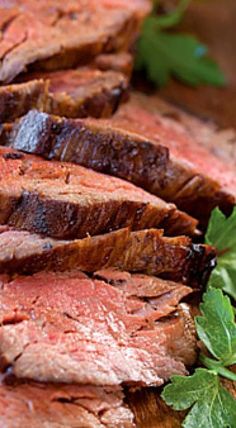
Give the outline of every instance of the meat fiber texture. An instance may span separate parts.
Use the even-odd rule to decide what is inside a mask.
[[[122,107],[112,121],[114,125],[139,134],[148,139],[152,140],[153,144],[161,144],[168,148],[170,152],[170,161],[168,169],[167,179],[164,187],[159,190],[157,194],[167,200],[171,200],[176,203],[179,208],[193,214],[206,225],[211,211],[215,206],[219,206],[226,214],[230,213],[236,201],[236,179],[235,168],[231,162],[225,162],[218,156],[212,152],[212,148],[207,149],[203,144],[199,144],[199,139],[187,132],[185,128],[170,118],[163,118],[151,100],[149,104],[149,97],[141,94],[134,94],[129,104]]]
[[[21,382],[9,376],[5,382],[0,383],[0,426],[6,428],[40,428],[44,427],[67,428],[135,428],[134,417],[130,409],[124,404],[122,391],[119,387],[107,388],[88,386],[59,385],[51,384],[41,384],[34,382]]]
[[[48,159],[54,159],[73,162],[91,168],[95,170],[125,179],[166,200],[175,202],[179,208],[198,218],[202,226],[206,225],[212,210],[215,206],[219,206],[226,214],[230,213],[236,201],[236,182],[235,169],[225,165],[225,163],[201,145],[184,130],[180,125],[158,113],[151,113],[137,100],[143,96],[148,106],[148,97],[139,94],[139,98],[133,97],[129,103],[124,104],[110,120],[72,120],[55,117],[35,111],[31,111],[16,124],[11,134],[10,143],[15,149],[19,149],[26,152],[38,154]]]
[[[49,81],[49,96],[45,111],[61,116],[72,117],[109,117],[114,113],[121,102],[127,98],[128,84],[127,79],[120,73],[112,71],[103,72],[98,70],[86,69],[85,68],[78,70],[73,70],[50,73],[40,76]]]
[[[100,234],[128,226],[133,229],[137,230],[154,227],[159,228],[164,228],[167,234],[194,233],[196,224],[193,218],[177,210],[173,204],[168,204],[155,196],[151,195],[127,182],[100,174],[80,166],[56,162],[48,162],[36,157],[27,155],[1,147],[0,152],[0,224],[6,224],[19,228],[60,239],[82,238],[87,236]]]
[[[33,276],[19,277],[9,282],[3,276],[0,294],[0,353],[2,370],[11,367],[11,371],[16,377],[44,382],[55,382],[85,384],[97,386],[117,386],[121,384],[141,386],[160,385],[174,374],[187,374],[185,366],[193,364],[196,356],[196,341],[194,328],[185,303],[178,310],[178,302],[193,290],[183,285],[169,282],[147,276],[132,276],[122,273],[120,279],[117,273],[112,285],[103,281],[89,278],[84,274],[77,271],[63,274],[40,273]],[[102,271],[102,278],[110,278],[110,274]]]
[[[82,67],[80,70],[67,70],[48,73],[47,72],[28,74],[17,83],[0,87],[0,122],[11,122],[23,115],[33,108],[43,111],[69,117],[109,117],[114,113],[121,102],[127,99],[128,82],[126,78],[120,73],[112,71],[100,71],[95,69]]]
[[[111,267],[132,272],[141,272],[156,275],[176,281],[180,281],[198,289],[205,284],[214,265],[215,253],[210,247],[202,245],[192,244],[191,239],[187,237],[168,238],[163,236],[163,231],[154,229],[131,232],[127,229],[123,229],[103,235],[85,238],[81,240],[63,241],[46,238],[24,231],[11,230],[3,226],[0,231],[0,273],[33,273],[45,270],[50,271],[64,271],[74,269],[79,269],[86,272],[94,272],[98,270]]]
[[[142,21],[151,8],[151,3],[147,0],[136,0],[131,2],[111,0],[71,0],[64,2],[60,0],[6,0],[0,4],[0,28],[2,35],[0,45],[0,82],[9,82],[22,72],[26,70],[29,65],[34,63],[37,70],[41,68],[54,69],[74,67],[78,64],[87,63],[93,58],[103,52],[108,53],[120,50],[128,50],[135,40]]]
[[[157,96],[157,94],[148,97],[148,105],[146,102],[146,97],[135,92],[135,95],[143,107],[154,113],[158,113],[166,119],[165,122],[169,122],[175,128],[187,133],[190,138],[195,139],[197,143],[207,148],[212,153],[232,168],[236,168],[236,130],[231,128],[222,128],[212,121],[197,117]]]

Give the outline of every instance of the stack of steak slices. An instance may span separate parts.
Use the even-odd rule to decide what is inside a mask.
[[[0,311],[0,359],[3,378],[0,390],[2,406],[0,420],[3,425],[13,426],[11,413],[17,414],[17,426],[21,427],[28,416],[36,427],[51,420],[51,413],[57,403],[64,426],[73,426],[73,420],[78,418],[80,426],[104,426],[131,427],[136,425],[132,411],[125,405],[122,388],[160,386],[174,374],[187,374],[187,368],[196,361],[196,337],[188,305],[181,302],[204,284],[214,264],[214,251],[207,246],[192,243],[191,238],[186,236],[164,237],[162,227],[170,236],[179,233],[195,234],[196,226],[194,219],[178,210],[173,204],[169,204],[127,182],[101,174],[77,165],[48,161],[7,148],[1,148],[1,200],[0,267],[1,272]],[[75,414],[65,415],[72,404],[77,404]],[[5,408],[4,403],[9,395],[10,407]],[[49,401],[45,406],[41,402],[46,395]],[[23,403],[28,403],[29,417]],[[30,405],[33,396],[33,410]]]
[[[38,154],[46,158],[72,162],[125,179],[164,199],[175,203],[181,209],[197,217],[202,228],[206,226],[211,212],[214,207],[219,206],[225,214],[230,214],[236,201],[236,188],[235,165],[228,162],[227,167],[225,162],[205,147],[192,138],[185,130],[173,121],[162,117],[158,112],[151,112],[143,107],[148,98],[144,95],[133,96],[129,102],[123,105],[111,119],[107,120],[80,119],[76,120],[61,118],[33,110],[23,117],[13,128],[8,143],[13,147],[29,153]]]
[[[204,227],[212,207],[219,205],[229,214],[235,200],[235,179],[229,168],[223,180],[221,161],[197,144],[194,138],[163,118],[154,108],[147,110],[142,105],[149,102],[145,96],[131,96],[131,100],[125,104],[132,63],[132,49],[143,19],[152,6],[148,0],[125,1],[121,0],[73,0],[67,1],[6,0],[0,8],[0,25],[2,36],[0,43],[0,122],[0,332],[0,425],[9,428],[52,426],[73,427],[137,427],[135,416],[126,403],[124,390],[162,386],[174,374],[186,374],[196,359],[196,336],[189,303],[192,297],[204,287],[215,263],[215,250],[195,241],[201,239],[198,223]],[[211,175],[207,169],[207,161],[212,167]]]

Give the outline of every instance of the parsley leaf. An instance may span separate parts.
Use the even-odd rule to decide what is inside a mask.
[[[145,21],[139,42],[137,48],[137,55],[135,64],[136,70],[146,70],[148,78],[153,82],[160,86],[165,85],[171,76],[177,77],[184,82],[190,85],[195,86],[199,84],[210,84],[218,86],[225,84],[225,80],[224,76],[216,63],[207,56],[207,47],[199,42],[194,36],[177,33],[162,31],[161,27],[168,27],[172,22],[171,17],[168,18],[169,23],[164,23],[164,18],[159,18],[153,15],[148,17]]]
[[[212,289],[203,295],[203,303],[199,306],[203,316],[198,316],[195,320],[197,331],[199,337],[213,356],[224,366],[232,365],[236,363],[236,324],[234,320],[234,312],[228,297],[223,295],[222,291],[218,289]]]
[[[216,247],[218,255],[218,265],[214,270],[210,278],[208,291],[203,296],[203,302],[200,306],[201,315],[194,318],[198,335],[212,356],[211,358],[202,353],[199,360],[209,369],[197,369],[191,377],[174,376],[171,380],[172,383],[163,388],[162,398],[176,410],[184,410],[191,408],[183,423],[183,428],[236,428],[236,400],[221,386],[219,375],[236,382],[236,374],[226,367],[236,364],[236,332],[235,311],[229,298],[223,294],[222,289],[232,295],[236,296],[236,206],[231,216],[227,219],[218,208],[212,212],[206,235],[206,243]]]
[[[226,218],[222,212],[217,208],[212,212],[205,240],[207,244],[215,246],[218,254],[217,261],[217,266],[212,273],[209,282],[209,287],[220,288],[236,299],[236,207],[235,207],[231,216]]]
[[[176,410],[185,410],[192,407],[183,423],[183,428],[235,428],[236,414],[236,410],[235,401],[225,388],[223,388],[216,373],[200,368],[199,367],[192,376],[187,377],[179,376],[173,376],[171,380],[173,382],[166,386],[162,394],[162,397],[166,403]]]
[[[236,414],[236,402],[229,392],[222,387],[218,374],[236,382],[236,374],[225,367],[227,366],[236,363],[236,324],[234,318],[234,311],[229,298],[219,289],[210,289],[203,295],[203,302],[200,306],[202,315],[195,318],[198,335],[214,358],[210,358],[201,353],[200,360],[209,370],[203,368],[197,369],[193,375],[188,377],[178,376],[171,377],[171,383],[164,388],[162,396],[166,403],[176,410],[185,410],[191,407],[191,409],[184,421],[183,428],[235,428]]]

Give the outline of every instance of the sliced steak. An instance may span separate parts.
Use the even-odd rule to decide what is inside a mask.
[[[67,117],[108,117],[115,112],[120,102],[127,98],[127,79],[120,73],[112,71],[101,71],[94,69],[85,67],[78,70],[69,70],[47,73],[38,73],[28,74],[22,78],[17,83],[6,86],[0,87],[0,122],[10,122],[23,115],[33,108]]]
[[[193,219],[184,213],[178,211],[174,205],[167,203],[124,181],[103,175],[79,166],[54,162],[48,162],[36,157],[22,154],[2,147],[0,151],[0,224],[8,224],[15,227],[61,239],[84,238],[87,234],[94,235],[129,226],[135,230],[153,227],[165,228],[166,232],[170,234],[183,233],[194,233],[196,223]]]
[[[166,177],[165,185],[155,193],[167,200],[171,200],[176,203],[179,208],[195,215],[205,225],[207,222],[211,211],[215,206],[219,206],[226,214],[230,213],[236,201],[236,176],[234,166],[230,163],[225,164],[221,159],[198,142],[195,137],[191,137],[180,124],[176,124],[173,120],[167,118],[163,118],[159,113],[158,109],[153,108],[152,101],[149,108],[149,97],[141,94],[134,94],[129,104],[123,106],[114,118],[113,125],[129,131],[138,133],[148,139],[152,140],[153,145],[161,144],[167,147],[170,152],[170,160]]]
[[[134,417],[131,411],[123,402],[124,397],[122,391],[119,387],[108,388],[104,388],[89,386],[82,386],[42,384],[31,382],[21,382],[14,380],[8,381],[0,384],[0,424],[2,428],[40,428],[44,427],[77,428],[135,428]]]
[[[141,21],[151,8],[151,3],[147,0],[134,0],[130,6],[124,1],[108,0],[102,0],[98,3],[94,0],[69,0],[65,2],[58,0],[14,0],[1,2],[0,11],[0,30],[2,34],[0,45],[0,82],[10,82],[21,72],[26,70],[30,64],[35,63],[36,71],[40,68],[52,69],[69,68],[81,63],[88,62],[97,55],[103,52],[111,52],[122,49],[128,49],[133,43],[137,36]]]
[[[46,111],[60,116],[73,117],[85,117],[89,116],[96,117],[109,117],[114,113],[121,102],[127,98],[128,83],[126,78],[120,73],[112,71],[104,71],[85,69],[48,73],[44,78],[49,79],[49,97]]]
[[[49,81],[49,93],[45,104],[43,110],[60,116],[73,117],[85,117],[89,116],[96,117],[108,117],[114,113],[120,103],[127,98],[128,83],[123,74],[113,71],[100,71],[95,69],[83,67],[77,70],[66,70],[60,71],[28,74],[23,78],[30,81],[35,79]]]
[[[175,202],[180,208],[195,216],[200,220],[202,225],[206,225],[211,211],[215,206],[219,206],[226,214],[230,213],[232,208],[236,201],[236,178],[234,168],[229,167],[225,171],[225,163],[201,146],[175,123],[157,113],[151,113],[133,98],[130,103],[125,104],[110,121],[99,121],[88,119],[74,121],[55,117],[34,111],[28,113],[15,127],[12,133],[11,142],[12,147],[31,153],[35,153],[50,159],[69,161],[89,167],[98,171],[123,178],[161,197],[166,200]],[[148,97],[145,102],[148,106]],[[168,155],[170,151],[170,160]]]
[[[11,137],[11,145],[15,148],[31,153],[37,154],[49,159],[57,159],[63,161],[69,161],[89,167],[98,171],[121,177],[153,192],[158,189],[163,187],[169,158],[168,149],[161,145],[154,146],[150,141],[137,135],[131,133],[123,132],[109,125],[104,127],[100,121],[92,121],[80,120],[74,121],[53,116],[33,110],[20,120],[13,129]]]
[[[210,119],[204,120],[198,117],[194,116],[189,112],[174,105],[161,98],[156,94],[148,97],[148,105],[146,97],[137,93],[133,93],[133,98],[136,97],[139,103],[146,109],[152,113],[156,114],[157,113],[165,118],[164,123],[165,123],[182,133],[187,133],[189,138],[194,139],[199,144],[207,148],[212,153],[223,161],[232,168],[236,168],[236,130],[231,128],[221,128]]]
[[[56,382],[114,386],[119,384],[138,385],[160,385],[173,374],[186,374],[186,366],[194,363],[196,355],[196,341],[193,324],[187,310],[187,304],[182,304],[183,308],[178,309],[177,302],[193,290],[185,286],[166,282],[166,290],[170,299],[159,305],[159,299],[163,299],[165,292],[163,288],[163,280],[142,276],[142,278],[128,277],[125,284],[120,281],[114,286],[99,280],[89,278],[84,274],[77,271],[63,274],[41,273],[33,276],[19,277],[9,282],[3,276],[0,293],[0,352],[2,369],[11,367],[13,374],[20,378],[26,378],[46,382]],[[174,294],[169,290],[172,286],[176,288]]]
[[[182,284],[155,278],[155,277],[138,274],[131,274],[127,272],[110,269],[106,269],[95,272],[94,278],[101,280],[117,288],[125,293],[131,298],[149,299],[151,303],[155,305],[155,318],[158,314],[158,319],[168,316],[175,311],[180,301],[191,293],[189,288]]]
[[[214,265],[215,254],[211,248],[206,246],[193,244],[189,238],[185,237],[170,238],[164,237],[162,231],[153,229],[130,233],[129,229],[123,229],[103,235],[71,241],[60,241],[49,238],[43,238],[38,235],[23,231],[9,230],[5,227],[0,232],[0,273],[35,273],[43,270],[52,271],[64,271],[76,268],[86,272],[94,272],[100,269],[111,267],[132,272],[141,272],[159,276],[189,284],[192,287],[198,287],[205,284]]]

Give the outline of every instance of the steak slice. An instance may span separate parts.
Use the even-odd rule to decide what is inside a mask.
[[[64,271],[76,268],[86,272],[94,272],[100,269],[111,267],[132,272],[141,272],[159,276],[189,284],[192,287],[205,285],[214,264],[215,255],[213,250],[208,246],[192,244],[191,240],[186,237],[168,238],[163,236],[163,231],[153,229],[134,232],[124,229],[98,236],[85,238],[81,240],[67,241],[60,241],[49,238],[43,238],[38,235],[22,231],[10,230],[6,227],[0,231],[0,273],[35,273],[43,270],[52,271]]]
[[[35,63],[36,71],[40,68],[53,69],[73,67],[78,64],[88,62],[97,55],[103,52],[112,52],[122,49],[126,50],[132,45],[137,36],[140,25],[144,17],[151,9],[151,3],[147,0],[134,0],[130,6],[124,1],[108,0],[100,0],[99,4],[94,0],[69,0],[65,2],[58,0],[14,0],[12,1],[1,2],[0,11],[0,30],[2,34],[0,45],[0,82],[9,82],[26,69],[30,64]]]
[[[43,272],[33,276],[19,277],[9,283],[3,276],[0,294],[0,353],[2,369],[11,366],[12,373],[19,378],[26,378],[44,382],[54,382],[88,384],[96,386],[115,386],[120,384],[135,385],[160,385],[173,374],[186,374],[185,365],[193,365],[196,355],[196,341],[193,324],[187,310],[187,304],[182,304],[183,308],[178,309],[176,302],[191,292],[191,288],[166,281],[166,291],[169,295],[163,306],[158,303],[165,293],[164,280],[144,276],[127,278],[126,283],[118,281],[118,285],[114,286],[99,280],[89,278],[83,273],[77,271],[63,274],[47,273]],[[170,291],[170,287],[175,287],[175,298]]]
[[[165,185],[154,193],[166,200],[172,200],[179,208],[195,215],[200,220],[203,225],[206,225],[211,211],[215,206],[219,206],[226,214],[230,213],[236,201],[236,181],[235,168],[231,163],[227,162],[227,168],[225,162],[201,144],[200,145],[195,136],[191,137],[180,124],[176,124],[173,120],[162,117],[158,110],[147,96],[140,94],[134,94],[130,103],[122,107],[112,121],[114,125],[120,127],[129,131],[138,133],[144,137],[151,140],[153,145],[161,144],[167,147],[170,152],[170,160],[166,177]]]
[[[189,113],[155,95],[156,96],[150,96],[148,106],[145,103],[145,108],[152,112],[161,114],[166,119],[168,119],[169,124],[183,132],[187,132],[198,144],[205,146],[208,150],[227,164],[234,168],[236,167],[236,130],[231,128],[221,128],[216,124],[209,120],[204,120]],[[140,102],[142,102],[143,97],[139,98]]]
[[[101,71],[84,67],[79,70],[67,70],[48,73],[38,73],[28,74],[17,83],[6,86],[0,87],[0,122],[10,122],[23,115],[33,108],[68,117],[108,117],[115,112],[120,102],[127,98],[127,79],[120,73],[112,71]]]
[[[86,166],[98,171],[123,178],[166,200],[175,202],[178,207],[197,217],[201,221],[201,225],[206,226],[211,210],[218,205],[226,214],[230,212],[236,201],[236,178],[234,169],[229,166],[225,172],[225,163],[201,146],[175,123],[157,113],[151,113],[134,98],[130,102],[123,105],[115,115],[108,121],[87,119],[74,121],[55,117],[34,111],[29,112],[15,127],[12,132],[11,141],[12,147],[31,153],[39,154],[46,158],[72,162]],[[149,97],[145,97],[146,105]]]
[[[19,381],[11,379],[5,382],[0,385],[0,424],[2,428],[35,428],[50,427],[70,428],[74,427],[79,428],[135,428],[134,417],[131,411],[123,402],[124,397],[122,391],[119,387],[107,388],[88,386],[58,385]]]
[[[164,228],[168,234],[185,233],[194,233],[196,223],[193,218],[177,210],[173,204],[169,204],[124,181],[103,175],[79,166],[54,162],[48,162],[36,157],[24,154],[1,147],[0,152],[0,224],[8,224],[16,228],[30,231],[60,239],[84,238],[88,235],[95,235],[128,226],[135,230],[153,227]]]
[[[23,78],[29,80],[36,79],[40,80],[42,79],[49,82],[49,92],[48,97],[44,106],[44,111],[61,116],[72,117],[85,117],[89,116],[96,117],[108,117],[114,113],[120,103],[127,98],[128,84],[127,80],[122,73],[111,71],[101,71],[94,69],[85,67],[75,70],[67,70],[44,73],[35,73],[27,75]]]
[[[102,71],[85,68],[78,70],[60,71],[46,74],[45,78],[49,80],[49,96],[46,111],[60,116],[73,117],[85,117],[89,116],[96,117],[109,117],[114,113],[121,102],[127,99],[128,84],[126,78],[120,73],[112,71]]]

